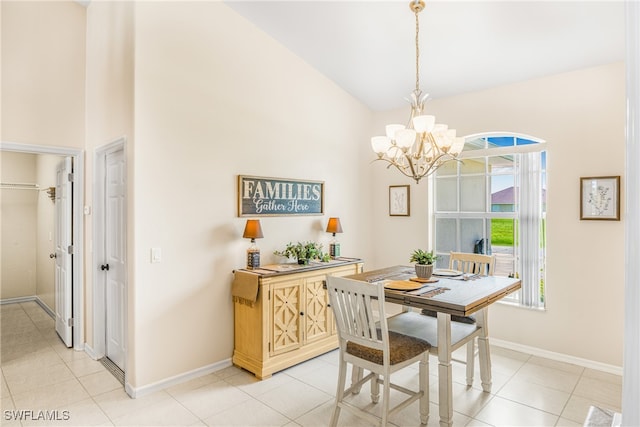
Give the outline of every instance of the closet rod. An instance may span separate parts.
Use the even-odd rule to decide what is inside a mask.
[[[39,185],[37,184],[25,183],[7,183],[3,182],[1,183],[0,184],[0,188],[5,189],[9,189],[30,190],[39,190]]]

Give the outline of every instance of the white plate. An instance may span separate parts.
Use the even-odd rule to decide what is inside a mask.
[[[446,269],[435,269],[432,274],[435,276],[446,277],[455,277],[460,276],[464,273],[462,271]]]

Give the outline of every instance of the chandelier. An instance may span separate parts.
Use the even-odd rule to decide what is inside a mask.
[[[424,104],[428,98],[429,94],[423,94],[419,86],[419,14],[424,8],[425,4],[423,0],[414,0],[408,5],[415,15],[416,74],[415,89],[410,95],[410,99],[405,99],[412,105],[408,125],[392,124],[386,126],[386,136],[376,136],[371,138],[372,149],[379,157],[373,161],[380,160],[389,163],[388,168],[394,166],[403,174],[414,179],[418,184],[420,179],[431,174],[444,164],[457,158],[464,146],[464,138],[456,137],[455,129],[448,129],[448,125],[435,123],[435,116],[424,114]]]

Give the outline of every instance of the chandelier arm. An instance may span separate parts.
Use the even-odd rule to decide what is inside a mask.
[[[427,169],[425,175],[428,175],[434,172],[441,166],[446,162],[453,160],[455,160],[460,161],[460,160],[452,156],[447,153],[443,153],[435,157]],[[439,163],[439,162],[442,158],[447,156],[451,158],[445,160],[443,163]]]
[[[411,159],[410,153],[409,155],[408,152],[405,152],[404,155],[408,162],[411,170],[412,175],[415,180],[416,176],[416,173],[413,161]]]
[[[424,148],[424,140],[426,137],[426,135],[424,134],[420,134],[420,141],[417,153],[415,155],[416,159],[418,159],[422,157],[423,156]]]
[[[385,158],[377,158],[379,159],[374,159],[371,163],[378,161],[383,161],[388,163],[387,168],[386,166],[387,169],[391,167],[391,166],[395,166],[398,170],[401,173],[406,176],[415,179],[417,178],[413,175],[411,175],[404,171],[400,166],[400,165],[393,161]]]
[[[438,145],[435,139],[431,133],[428,133],[428,137],[431,144],[434,150],[434,155],[440,155],[445,154],[441,148]]]

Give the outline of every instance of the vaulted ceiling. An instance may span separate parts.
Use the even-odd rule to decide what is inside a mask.
[[[426,8],[420,15],[420,77],[422,90],[437,98],[558,73],[624,60],[625,51],[624,30],[624,2],[620,0],[590,1],[555,1],[477,0],[471,1],[427,0]],[[415,87],[415,19],[407,0],[376,1],[251,1],[227,0],[228,5],[325,75],[374,110],[387,110],[407,105],[404,99]]]

